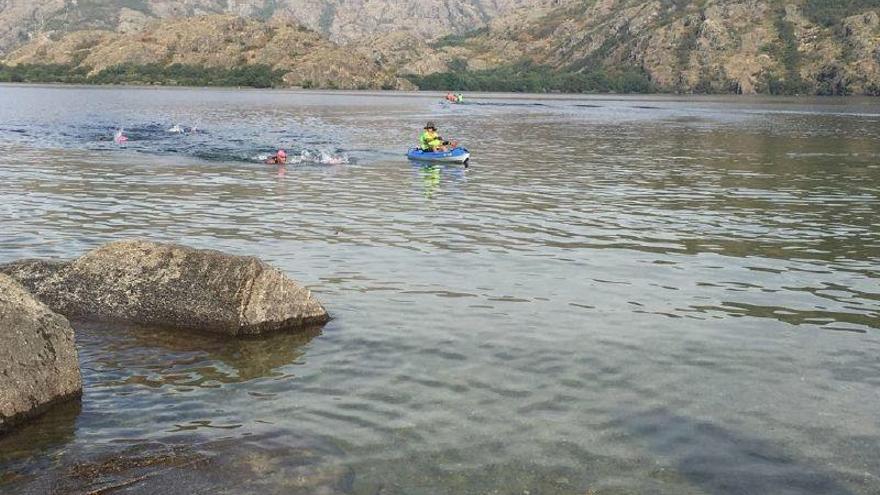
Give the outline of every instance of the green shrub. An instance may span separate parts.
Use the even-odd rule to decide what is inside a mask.
[[[803,80],[799,72],[801,58],[798,48],[798,43],[795,33],[793,24],[785,19],[785,10],[780,5],[775,12],[774,24],[781,43],[769,52],[777,58],[783,67],[785,72],[783,76],[779,77],[774,74],[770,74],[767,83],[769,94],[789,95],[806,93],[810,91],[810,84]]]
[[[654,92],[656,89],[645,73],[637,70],[627,70],[610,72],[600,69],[580,71],[557,71],[528,61],[487,70],[469,71],[465,70],[430,74],[426,76],[407,76],[410,81],[423,90],[527,92],[537,93],[556,92],[577,93],[598,92],[643,93]]]
[[[462,46],[472,39],[487,33],[490,31],[487,27],[483,27],[461,34],[451,34],[440,38],[430,45],[435,48],[458,46]]]
[[[844,18],[870,10],[880,8],[880,0],[805,0],[803,6],[805,16],[815,23],[828,27],[836,25]]]
[[[769,72],[764,75],[757,86],[756,90],[760,93],[775,95],[798,95],[815,93],[815,91],[810,84],[799,77],[793,80],[782,77],[775,73]]]
[[[0,65],[0,81],[5,82],[14,82],[35,83],[39,82],[50,83],[87,83],[87,71],[84,69],[74,68],[68,65],[48,64],[35,64],[33,65],[24,65],[8,66]]]
[[[90,76],[87,69],[68,65],[34,64],[35,65],[0,66],[0,82],[33,82],[100,84],[161,84],[199,86],[228,86],[269,87],[281,85],[284,71],[277,71],[266,65],[251,65],[233,68],[208,68],[196,66],[177,64],[167,66],[159,64],[136,65],[130,64],[114,66]]]

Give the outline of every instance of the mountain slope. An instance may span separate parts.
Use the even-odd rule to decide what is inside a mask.
[[[190,18],[157,22],[138,32],[125,34],[98,30],[77,31],[66,35],[58,40],[42,37],[10,53],[5,62],[10,65],[56,64],[69,67],[72,71],[81,70],[93,76],[116,67],[148,66],[165,67],[176,65],[196,68],[223,69],[253,66],[267,66],[282,73],[285,85],[347,89],[368,88],[408,89],[413,86],[399,79],[388,69],[331,42],[317,33],[297,24],[279,19],[260,22],[230,15],[217,14]]]
[[[518,8],[525,0],[446,0],[430,6],[430,13],[400,21],[419,6],[415,2],[380,0],[193,0],[182,2],[135,0],[41,0],[33,5],[63,5],[69,22],[88,25],[92,28],[63,35],[48,21],[45,32],[6,56],[6,64],[65,64],[94,73],[116,66],[181,64],[194,67],[233,68],[267,66],[285,73],[284,84],[329,87],[406,87],[399,74],[429,89],[563,91],[639,91],[800,94],[880,94],[880,0],[540,0]],[[297,24],[294,15],[344,37],[357,35],[357,40],[343,44]],[[449,20],[479,17],[474,23],[454,23],[456,28],[479,26],[465,33],[442,34]],[[18,0],[0,0],[4,12],[25,5]],[[236,12],[195,17],[176,17],[211,11]],[[441,22],[430,16],[455,9]],[[101,24],[113,16],[104,11],[119,13],[116,23]],[[435,37],[419,34],[427,28]]]
[[[451,33],[461,33],[484,26],[489,20],[516,7],[539,4],[549,0],[444,0],[428,3],[418,0],[128,0],[0,0],[0,54],[42,35],[60,36],[71,31],[101,29],[126,33],[138,31],[154,20],[221,14],[228,14],[258,20],[273,18],[290,18],[339,42],[347,42],[380,32],[405,30],[428,40]]]
[[[436,45],[436,57],[454,62],[454,68],[487,69],[525,60],[560,71],[578,72],[604,70],[634,69],[643,72],[660,90],[693,92],[798,92],[828,94],[857,93],[880,94],[880,0],[858,0],[847,2],[831,0],[795,0],[788,2],[761,0],[711,0],[691,1],[659,0],[597,0],[593,1],[571,1],[557,8],[516,13],[495,20],[489,30],[459,40],[451,46]]]

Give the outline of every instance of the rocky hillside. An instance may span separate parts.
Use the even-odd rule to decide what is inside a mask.
[[[281,73],[284,85],[348,89],[366,88],[409,89],[413,85],[396,77],[392,67],[378,64],[361,55],[329,41],[317,33],[293,22],[277,19],[261,22],[230,15],[219,14],[153,23],[139,32],[126,33],[98,30],[75,31],[56,40],[43,36],[10,53],[4,63],[12,65],[56,64],[92,75],[117,67],[146,66],[179,66],[224,69],[234,67],[267,66]]]
[[[793,0],[784,2],[768,0],[604,0],[584,1],[576,0],[551,8],[522,10],[494,20],[489,29],[463,37],[452,37],[434,44],[437,58],[448,61],[448,66],[460,71],[464,67],[475,70],[495,68],[525,60],[560,71],[573,72],[636,70],[643,73],[658,89],[666,91],[755,93],[760,92],[837,94],[848,93],[880,94],[880,0]]]
[[[463,33],[486,25],[488,21],[519,6],[534,5],[555,0],[442,0],[428,3],[417,0],[126,0],[0,0],[0,55],[30,40],[46,35],[57,37],[72,31],[99,29],[128,33],[142,30],[153,20],[221,14],[228,14],[252,19],[289,18],[338,42],[346,42],[379,32],[407,30],[427,40],[451,33]]]
[[[30,41],[7,54],[5,64],[64,64],[92,74],[120,65],[180,65],[215,68],[266,66],[283,73],[283,84],[343,88],[406,88],[409,80],[431,89],[520,89],[535,91],[641,91],[802,94],[880,94],[880,0],[535,0],[443,0],[428,7],[411,0],[189,0],[182,2],[155,0],[43,0],[35,2],[0,0],[0,37],[9,34],[10,19],[25,15],[36,28],[15,36]],[[511,85],[518,77],[528,84]],[[63,34],[74,27],[89,28]]]

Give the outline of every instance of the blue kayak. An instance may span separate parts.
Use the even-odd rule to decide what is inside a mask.
[[[469,160],[470,154],[466,148],[458,147],[449,151],[443,152],[437,152],[423,151],[417,148],[410,149],[407,153],[407,158],[411,160],[418,161],[444,162],[451,163],[465,163]]]

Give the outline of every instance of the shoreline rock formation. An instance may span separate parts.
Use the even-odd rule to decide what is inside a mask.
[[[52,309],[72,319],[93,319],[187,330],[203,331],[234,336],[254,335],[321,325],[329,320],[328,313],[309,291],[276,269],[254,257],[228,255],[215,250],[200,250],[174,244],[163,244],[144,241],[120,241],[104,245],[70,262],[24,260],[0,266],[0,272],[12,276]]]
[[[82,392],[82,383],[73,329],[64,317],[55,313],[29,293],[23,286],[10,277],[0,273],[0,435],[24,420],[40,415],[55,404],[79,397]]]

